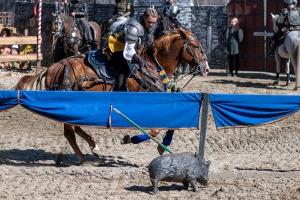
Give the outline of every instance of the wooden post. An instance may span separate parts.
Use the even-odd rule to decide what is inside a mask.
[[[200,133],[199,150],[199,156],[200,160],[204,160],[205,145],[206,139],[206,135],[207,123],[208,115],[209,97],[209,93],[202,93],[202,106],[201,104],[202,109],[201,120],[200,129]]]

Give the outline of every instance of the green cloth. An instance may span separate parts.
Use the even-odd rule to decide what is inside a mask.
[[[234,55],[239,54],[239,35],[238,37],[239,30],[235,30],[235,31],[230,27],[228,27],[227,32],[228,35],[227,44],[225,48],[225,53],[229,54],[230,55]]]

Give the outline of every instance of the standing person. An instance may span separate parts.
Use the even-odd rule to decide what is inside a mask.
[[[72,16],[79,21],[79,23],[83,29],[84,37],[88,45],[89,44],[93,43],[93,37],[90,28],[90,26],[86,18],[88,14],[88,4],[83,0],[84,1],[78,0],[73,0],[72,2],[71,0],[69,11],[70,15]]]
[[[266,55],[273,57],[277,46],[279,45],[279,38],[280,38],[285,34],[287,34],[287,32],[292,31],[295,27],[295,29],[299,30],[300,18],[300,12],[298,7],[297,6],[298,3],[297,0],[284,0],[284,7],[279,15],[278,20],[277,18],[276,24],[278,28],[278,31],[273,35],[272,40],[272,44],[270,52]]]
[[[17,45],[2,45],[0,48],[0,54],[15,54],[15,55],[19,53],[19,46]],[[1,34],[0,32],[2,38],[3,37],[10,37],[11,35],[11,33],[9,29],[8,28],[4,28],[3,30],[2,28]],[[4,70],[3,68],[2,72],[7,73],[9,69],[8,62],[5,62],[4,65]]]
[[[115,31],[111,34],[109,36],[103,49],[103,53],[108,56],[108,58],[112,60],[114,66],[120,75],[118,78],[118,86],[113,90],[122,91],[128,91],[127,79],[131,74],[131,70],[130,63],[134,63],[138,64],[140,68],[145,67],[146,63],[136,52],[139,49],[140,45],[151,47],[153,40],[157,37],[155,29],[158,16],[158,12],[153,8],[149,8],[141,15],[137,15],[131,18],[125,23],[119,25]]]
[[[228,76],[238,76],[239,66],[240,66],[239,59],[239,44],[243,39],[243,32],[241,28],[240,30],[238,23],[238,19],[235,17],[231,19],[230,27],[227,28],[226,36],[227,42],[227,44],[225,48],[225,53],[229,54],[228,55],[229,63],[229,74],[226,75]],[[235,74],[233,73],[234,67],[235,65]]]

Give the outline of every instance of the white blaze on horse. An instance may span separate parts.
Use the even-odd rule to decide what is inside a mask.
[[[276,71],[278,75],[276,76],[277,77],[279,82],[280,63],[281,59],[285,59],[285,61],[286,73],[289,74],[289,58],[291,61],[292,66],[293,64],[295,75],[296,73],[296,82],[294,90],[298,90],[296,89],[300,87],[300,39],[299,34],[300,36],[300,31],[296,30],[298,31],[291,31],[287,34],[285,39],[284,40],[283,44],[279,45],[276,50],[275,53],[276,67]],[[279,15],[273,15],[271,12],[273,27],[273,32],[277,32],[278,28],[276,24],[277,18],[278,20]]]

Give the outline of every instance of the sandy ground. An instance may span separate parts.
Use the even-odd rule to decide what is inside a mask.
[[[87,144],[81,138],[77,138],[79,144],[88,161],[85,165],[79,165],[76,157],[63,135],[63,124],[29,112],[20,106],[11,109],[0,113],[0,185],[0,199],[145,199],[289,199],[300,199],[300,172],[299,141],[300,119],[300,111],[281,121],[272,124],[257,127],[216,130],[211,112],[209,112],[205,153],[205,159],[211,161],[210,171],[209,171],[210,183],[209,187],[200,187],[199,192],[186,191],[181,183],[160,182],[159,186],[160,194],[153,196],[147,166],[158,154],[155,143],[151,141],[136,145],[120,145],[120,139],[126,134],[134,135],[140,131],[126,130],[109,130],[84,127],[84,129],[97,139],[102,153],[99,159],[92,155]],[[240,72],[240,77],[225,77],[225,70],[212,70],[208,77],[195,77],[183,91],[193,91],[223,93],[291,94],[299,94],[299,91],[293,91],[295,76],[292,76],[292,86],[285,86],[284,74],[278,88],[271,87],[275,74],[259,72]],[[199,151],[199,131],[181,131],[175,131],[174,140],[170,147],[175,152]],[[11,89],[18,79],[27,73],[34,73],[34,71],[27,71],[23,72],[13,72],[8,76],[0,73],[0,89]],[[63,164],[59,167],[54,164],[60,152],[63,154]],[[188,80],[188,76],[177,83],[182,87]]]

